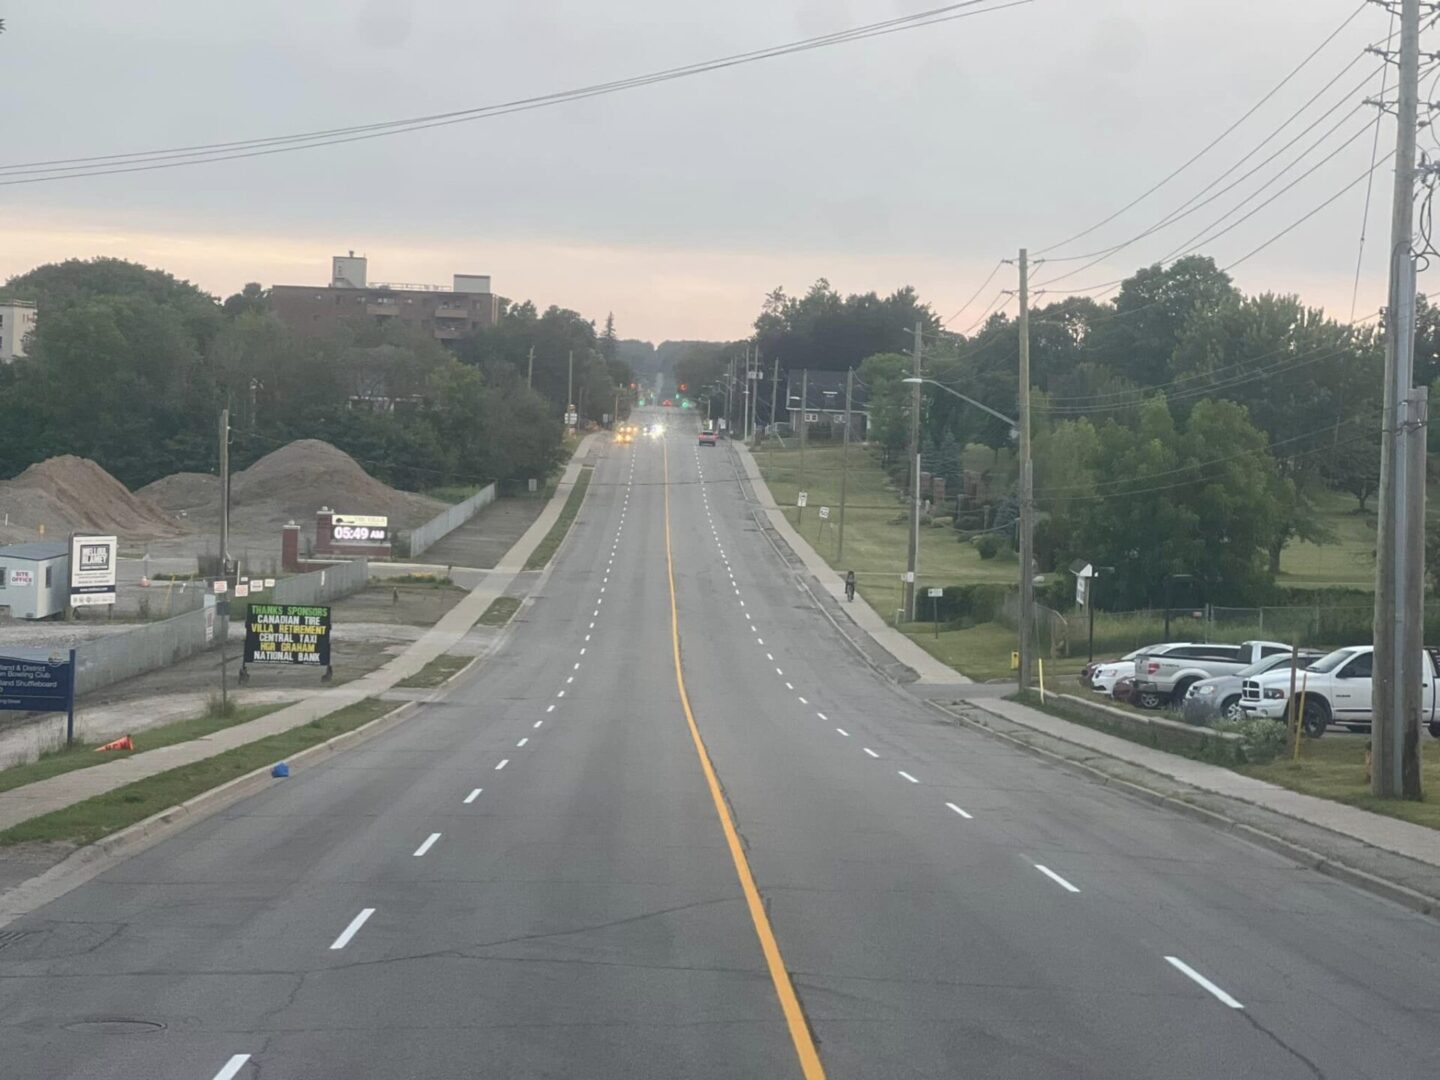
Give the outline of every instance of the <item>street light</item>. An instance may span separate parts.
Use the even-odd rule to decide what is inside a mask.
[[[931,384],[1009,425],[1013,436],[1020,435],[1021,452],[1020,547],[1021,574],[1020,579],[1021,608],[1019,637],[1020,653],[1021,689],[1027,689],[1026,682],[1032,645],[1033,593],[1033,569],[1030,565],[1033,546],[1033,510],[1030,486],[1027,480],[1030,466],[1029,453],[1029,441],[1020,421],[1007,416],[937,380],[918,377],[911,377],[900,380],[908,385]],[[918,523],[918,508],[914,511]]]

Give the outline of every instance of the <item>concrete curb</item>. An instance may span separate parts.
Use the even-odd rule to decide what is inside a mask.
[[[1440,899],[1349,865],[1298,843],[1225,815],[1130,780],[1122,779],[1095,767],[998,730],[978,719],[961,714],[932,701],[924,702],[950,721],[959,723],[1046,759],[1070,771],[1143,801],[1167,808],[1242,838],[1295,861],[1301,865],[1428,917],[1440,917]],[[991,712],[978,702],[968,702],[969,707],[1008,723],[1016,723],[1001,715]],[[1104,758],[1100,752],[1078,743],[1068,743],[1091,755]],[[1064,742],[1063,737],[1036,731],[1038,735]],[[1335,832],[1337,839],[1354,840]],[[1313,828],[1324,828],[1311,822],[1303,822]],[[1127,762],[1127,767],[1144,769]],[[1258,807],[1271,813],[1280,812]]]

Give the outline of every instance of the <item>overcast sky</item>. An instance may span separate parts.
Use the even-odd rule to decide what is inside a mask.
[[[1009,10],[519,115],[330,148],[182,169],[0,188],[0,280],[42,262],[105,253],[165,268],[222,296],[246,283],[323,283],[330,255],[352,249],[369,255],[371,280],[449,283],[451,272],[490,273],[500,294],[573,307],[598,320],[613,309],[621,335],[652,339],[743,337],[769,288],[801,291],[822,274],[845,292],[913,285],[946,317],[962,305],[1000,257],[1052,244],[1107,216],[1179,165],[1255,103],[1356,8],[1359,0],[1041,0]],[[625,77],[936,7],[941,0],[376,0],[144,0],[0,0],[0,85],[5,88],[0,165],[268,136],[475,106]],[[1243,128],[1128,215],[1053,255],[1080,254],[1139,234],[1241,157],[1388,28],[1388,14],[1371,7]],[[1243,289],[1291,291],[1347,319],[1366,189],[1362,183],[1233,273]],[[1225,265],[1327,200],[1370,166],[1368,134],[1205,251]],[[1104,282],[1164,256],[1276,172],[1308,139],[1246,186],[1054,289]],[[1391,178],[1385,167],[1376,174],[1359,314],[1381,303]],[[1265,158],[1371,71],[1365,60],[1246,168]],[[1361,113],[1256,202],[1260,203],[1365,124]],[[953,326],[963,329],[1004,280],[1000,278]],[[1394,121],[1385,123],[1380,153],[1393,146]],[[1348,104],[1311,133],[1315,140],[1349,109]],[[1080,264],[1038,268],[1036,279]]]

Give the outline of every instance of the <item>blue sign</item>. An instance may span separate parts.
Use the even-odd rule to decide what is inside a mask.
[[[73,708],[74,664],[74,652],[71,650],[53,657],[37,655],[30,657],[0,656],[0,710],[12,710],[46,712],[68,712]]]

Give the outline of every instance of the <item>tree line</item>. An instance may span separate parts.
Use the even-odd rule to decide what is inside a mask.
[[[38,301],[40,316],[25,357],[0,368],[0,476],[12,476],[37,461],[66,452],[92,458],[133,489],[172,472],[215,470],[217,411],[231,407],[237,469],[295,438],[322,438],[353,455],[384,481],[412,490],[546,475],[563,456],[562,425],[572,357],[582,416],[597,418],[612,410],[616,391],[630,384],[630,368],[616,357],[613,318],[604,333],[576,312],[553,306],[541,314],[532,302],[504,305],[497,324],[454,343],[453,349],[402,326],[350,325],[323,339],[295,334],[269,310],[267,291],[255,283],[222,301],[163,271],[116,259],[101,258],[47,264],[10,280],[0,294]]]
[[[1253,604],[1274,586],[1284,548],[1298,540],[1323,543],[1334,539],[1316,502],[1326,491],[1347,493],[1365,517],[1378,484],[1384,338],[1377,312],[1344,323],[1288,294],[1244,295],[1208,257],[1194,256],[1132,273],[1108,301],[1074,296],[1036,307],[1029,317],[1038,570],[1063,571],[1076,559],[1118,568],[1106,604],[1134,608],[1157,601],[1167,575],[1190,574],[1197,594],[1214,603]],[[1014,316],[995,313],[968,334],[950,332],[913,291],[841,296],[823,279],[800,298],[772,291],[755,320],[755,341],[787,371],[855,368],[870,414],[871,444],[903,484],[910,423],[913,325],[923,326],[922,373],[1011,417],[1018,414],[1018,329]],[[961,492],[956,527],[1010,538],[1018,512],[1015,437],[1008,424],[935,387],[925,386],[921,418],[922,468],[947,478],[949,494]],[[1416,381],[1440,379],[1440,310],[1421,300]],[[695,382],[720,375],[739,344],[689,356],[681,364]]]

